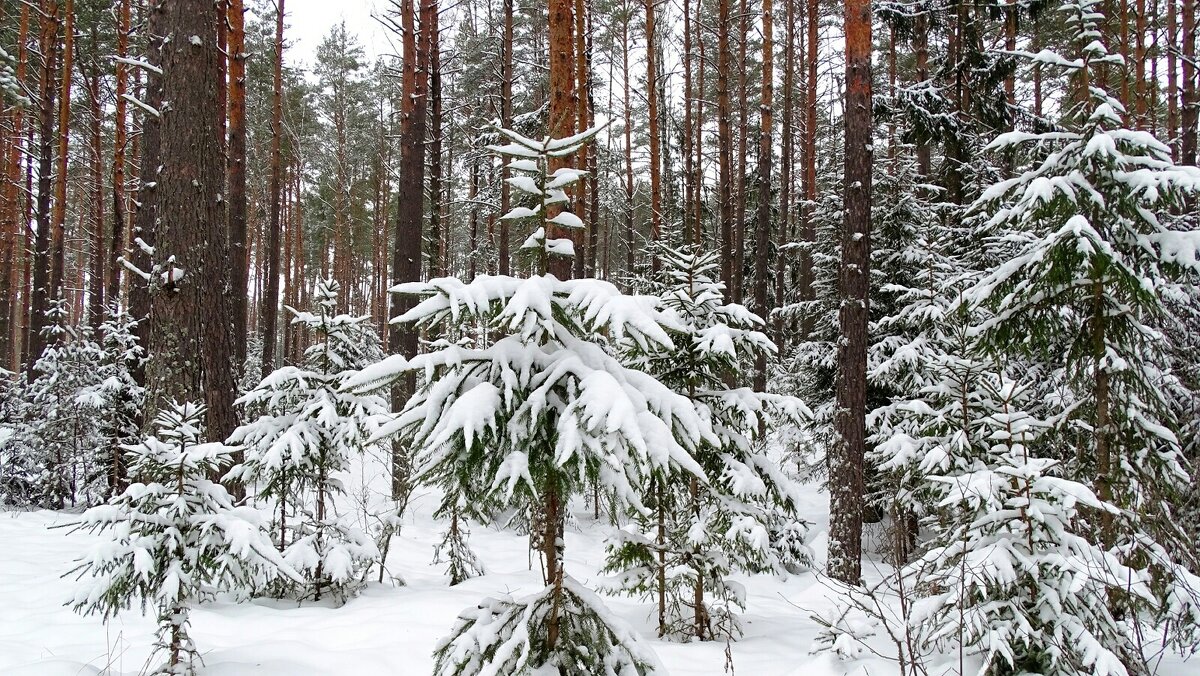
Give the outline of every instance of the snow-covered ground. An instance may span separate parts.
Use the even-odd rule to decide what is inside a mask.
[[[417,497],[402,534],[393,541],[387,567],[406,581],[406,586],[372,583],[362,594],[341,607],[262,600],[246,603],[222,601],[206,604],[193,613],[193,636],[205,659],[204,674],[300,676],[306,674],[389,675],[428,675],[432,666],[431,652],[437,640],[448,633],[458,612],[491,594],[526,594],[541,588],[537,560],[529,570],[527,541],[521,536],[491,528],[473,526],[471,541],[488,574],[450,588],[441,564],[432,564],[433,546],[441,539],[440,525],[432,519],[433,495]],[[104,624],[99,617],[80,617],[63,605],[77,581],[62,576],[97,537],[53,527],[72,524],[76,514],[43,511],[37,512],[0,512],[0,675],[73,676],[84,674],[137,674],[142,670],[153,641],[154,623],[135,608]],[[828,654],[809,655],[819,628],[809,614],[832,606],[833,592],[813,573],[782,579],[765,576],[742,578],[748,592],[748,608],[743,618],[746,636],[730,646],[734,673],[743,676],[881,676],[898,673],[898,667],[872,655],[856,662],[841,662]],[[567,533],[567,571],[590,586],[598,582],[606,525],[595,523],[581,504],[575,513],[579,525]],[[650,644],[672,676],[725,675],[725,643],[681,644],[652,640]],[[653,605],[632,598],[606,598],[609,607],[649,638],[653,636]],[[1184,664],[1168,657],[1159,672],[1165,676],[1200,675],[1200,659]],[[825,496],[813,492],[805,512],[816,515],[827,513]],[[824,523],[817,522],[814,548],[819,558],[824,554]],[[955,664],[931,670],[931,674],[956,673]]]

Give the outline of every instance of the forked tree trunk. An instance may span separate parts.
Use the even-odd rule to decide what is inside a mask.
[[[423,191],[429,67],[432,35],[437,19],[437,0],[422,0],[420,11],[420,35],[415,30],[417,8],[412,0],[402,0],[400,8],[403,31],[403,62],[401,116],[401,161],[397,189],[395,239],[392,263],[393,281],[397,283],[420,281],[421,275]],[[393,493],[394,499],[401,499],[409,490],[410,467],[405,450],[400,444],[393,444]],[[389,341],[390,349],[411,358],[418,352],[418,332],[410,325],[393,324]],[[410,372],[392,392],[392,408],[399,411],[415,390],[415,378]],[[399,316],[415,305],[413,297],[397,295],[392,298],[391,316]]]

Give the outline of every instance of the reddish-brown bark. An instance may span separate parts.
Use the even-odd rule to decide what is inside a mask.
[[[231,287],[230,294],[235,350],[235,364],[240,370],[246,359],[249,260],[247,242],[246,149],[246,60],[243,0],[228,0],[228,150],[227,165]]]
[[[869,309],[870,215],[872,163],[871,12],[869,0],[848,0],[845,4],[846,70],[844,213],[842,240],[842,258],[839,273],[839,334],[837,359],[835,424],[836,435],[829,457],[831,507],[827,574],[847,584],[858,584],[861,579],[861,550],[865,429],[867,328]]]

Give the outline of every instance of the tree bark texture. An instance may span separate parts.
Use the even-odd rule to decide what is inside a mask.
[[[839,273],[839,314],[840,336],[838,340],[835,423],[836,435],[829,459],[831,507],[828,570],[830,577],[849,584],[858,584],[861,579],[861,549],[865,431],[867,329],[869,308],[870,210],[872,166],[871,12],[869,0],[848,0],[845,4],[846,72],[844,215],[842,238],[842,258]]]
[[[225,171],[221,126],[224,113],[213,89],[223,88],[215,16],[207,0],[170,0],[154,8],[161,16],[163,35],[173,37],[161,44],[162,104],[160,123],[160,170],[157,178],[158,226],[154,258],[157,265],[152,285],[147,397],[149,411],[158,411],[172,400],[202,402],[206,405],[205,436],[212,441],[224,440],[237,424],[233,404],[236,393],[233,366],[232,325],[225,288],[228,283],[228,245],[223,194]]]

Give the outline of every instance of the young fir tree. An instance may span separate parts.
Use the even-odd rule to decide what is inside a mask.
[[[469,531],[464,514],[465,506],[459,501],[450,506],[449,511],[450,524],[440,542],[435,548],[434,563],[439,563],[443,561],[447,564],[446,572],[452,587],[466,580],[484,574],[483,567],[474,551],[469,546]]]
[[[145,361],[145,351],[139,343],[137,332],[138,321],[114,303],[105,308],[105,318],[100,328],[103,354],[100,365],[99,382],[91,388],[89,393],[95,397],[100,431],[105,446],[99,450],[107,465],[109,495],[116,495],[123,490],[128,481],[128,472],[124,462],[124,447],[137,442],[140,437],[140,424],[145,395],[144,388],[138,383],[134,374]]]
[[[627,367],[614,354],[617,344],[646,351],[670,348],[674,320],[657,309],[655,299],[622,295],[614,285],[594,279],[560,280],[546,272],[550,257],[574,255],[570,240],[554,238],[547,226],[582,227],[582,222],[570,212],[553,213],[553,206],[567,200],[563,188],[584,174],[568,167],[548,173],[549,157],[567,157],[592,138],[595,130],[566,139],[537,141],[503,129],[509,144],[494,149],[511,158],[511,186],[537,200],[532,207],[516,207],[506,218],[538,218],[538,226],[524,244],[539,273],[528,279],[483,275],[466,284],[452,277],[399,285],[391,291],[422,296],[420,304],[398,319],[426,328],[477,323],[494,339],[480,348],[444,344],[407,362],[397,355],[362,373],[360,385],[388,384],[407,370],[425,374],[425,381],[393,421],[382,428],[381,435],[398,435],[415,450],[419,478],[476,502],[538,507],[546,588],[524,598],[491,598],[461,615],[451,635],[439,643],[435,653],[437,674],[471,675],[486,673],[526,674],[550,670],[576,676],[661,673],[656,657],[584,587],[563,571],[563,521],[572,497],[598,483],[616,504],[649,515],[645,492],[649,481],[673,465],[703,481],[704,473],[690,456],[702,443],[719,444],[720,440],[690,402],[648,374]]]
[[[131,374],[144,357],[134,332],[135,323],[126,312],[107,309],[105,320],[100,327],[102,344],[96,342],[90,327],[67,326],[65,305],[57,303],[49,310],[46,328],[47,347],[35,365],[35,379],[30,383],[8,382],[8,396],[0,413],[9,432],[0,444],[4,458],[0,471],[0,483],[4,483],[4,500],[17,504],[37,503],[50,508],[95,504],[122,490],[126,477],[121,446],[138,440],[143,391]]]
[[[107,481],[110,458],[105,449],[101,420],[105,398],[98,393],[98,386],[103,382],[102,369],[104,354],[87,326],[72,326],[67,323],[67,304],[61,299],[55,301],[47,311],[43,332],[46,346],[34,365],[34,377],[24,390],[25,406],[21,433],[25,436],[23,446],[32,456],[32,463],[39,469],[34,488],[37,503],[46,508],[59,509],[69,506],[97,504],[108,493]]]
[[[92,548],[74,571],[92,578],[76,592],[72,605],[77,612],[102,614],[106,621],[139,600],[144,613],[147,605],[153,605],[159,623],[157,652],[166,653],[165,662],[155,673],[194,674],[198,653],[188,634],[190,607],[220,591],[250,592],[281,574],[298,577],[276,552],[256,509],[236,506],[224,487],[208,479],[228,463],[233,448],[222,444],[200,443],[203,407],[177,403],[160,412],[155,421],[159,433],[125,449],[129,452],[129,470],[138,480],[105,504],[85,511],[77,530],[106,531],[110,537]]]
[[[716,254],[660,247],[654,251],[662,267],[661,277],[644,284],[672,316],[671,345],[656,349],[632,346],[625,356],[628,365],[650,374],[688,400],[712,427],[718,443],[702,442],[693,455],[711,481],[707,484],[672,467],[653,476],[649,516],[633,512],[634,522],[617,533],[608,550],[607,571],[619,573],[614,585],[623,592],[657,598],[660,636],[711,640],[732,637],[741,631],[734,611],[745,608],[744,590],[728,577],[732,571],[781,573],[810,565],[806,523],[797,515],[796,487],[765,450],[765,434],[782,421],[797,422],[812,415],[798,399],[728,386],[727,376],[753,363],[759,353],[773,354],[776,346],[762,333],[763,321],[740,304],[725,304],[724,285],[714,278],[719,262]]]
[[[837,325],[837,276],[840,252],[839,234],[842,220],[842,199],[841,190],[822,191],[818,205],[814,205],[812,216],[815,241],[805,246],[810,247],[812,298],[787,304],[780,310],[784,317],[796,324],[800,336],[788,356],[788,367],[782,375],[781,384],[795,393],[812,408],[811,433],[811,449],[800,446],[797,460],[801,467],[816,477],[827,477],[824,449],[832,442]]]
[[[868,350],[868,381],[873,395],[867,417],[868,441],[868,498],[876,513],[890,517],[891,534],[884,549],[894,563],[904,564],[915,550],[918,520],[929,513],[929,503],[921,497],[930,466],[923,466],[924,456],[898,441],[920,438],[927,445],[939,434],[924,428],[927,422],[911,400],[918,397],[928,404],[932,396],[952,409],[963,378],[973,372],[970,360],[962,360],[972,342],[967,335],[967,314],[955,308],[962,290],[978,277],[963,245],[973,241],[957,218],[959,206],[941,201],[942,188],[922,182],[911,147],[905,146],[873,179],[877,198],[872,217],[874,225],[872,264],[873,285],[871,340]]]
[[[33,453],[28,444],[27,435],[23,434],[25,422],[24,380],[5,370],[0,376],[0,504],[19,507],[29,506],[34,501],[36,481],[38,472]]]
[[[1061,7],[1072,35],[1074,58],[1043,51],[1028,58],[1071,73],[1073,107],[1065,112],[1059,132],[1003,134],[990,145],[995,151],[1033,146],[1037,153],[1030,167],[988,189],[972,209],[989,215],[995,248],[1016,254],[981,279],[964,297],[987,313],[974,329],[985,352],[1012,360],[1037,380],[1052,384],[1055,396],[1044,398],[1045,410],[1035,414],[1050,423],[1067,477],[1087,485],[1101,502],[1119,510],[1080,508],[1078,528],[1133,571],[1134,581],[1152,591],[1150,600],[1136,594],[1109,594],[1109,609],[1126,623],[1149,620],[1172,628],[1167,640],[1187,649],[1200,645],[1200,587],[1187,568],[1197,569],[1195,551],[1177,525],[1172,511],[1190,482],[1180,438],[1179,399],[1190,395],[1171,369],[1168,341],[1180,319],[1171,306],[1189,295],[1200,271],[1200,233],[1187,230],[1173,215],[1200,186],[1200,169],[1172,164],[1170,150],[1148,133],[1124,128],[1122,105],[1105,90],[1102,69],[1122,68],[1122,58],[1107,51],[1100,27],[1103,19],[1097,0],[1077,0]]]
[[[9,55],[4,49],[0,47],[0,101],[6,105],[21,106],[29,105],[29,100],[24,94],[24,88],[16,76],[15,63],[16,59]]]
[[[315,312],[301,312],[288,307],[294,322],[314,332],[314,342],[307,348],[303,366],[285,366],[266,376],[258,386],[237,401],[258,416],[235,430],[228,442],[245,447],[245,460],[227,476],[254,488],[257,499],[271,502],[272,512],[279,514],[273,528],[285,560],[304,575],[305,584],[291,592],[318,600],[326,593],[342,598],[354,593],[379,555],[378,545],[354,523],[345,504],[339,506],[337,499],[345,494],[348,469],[368,450],[378,417],[386,413],[386,403],[378,396],[346,392],[345,384],[365,364],[383,356],[376,335],[362,324],[368,318],[336,314],[339,285],[332,280],[318,282],[314,294]]]
[[[1140,672],[1125,665],[1141,665],[1143,660],[1128,628],[1102,599],[1123,599],[1122,608],[1152,607],[1157,603],[1152,580],[1122,562],[1120,553],[1096,542],[1083,511],[1119,516],[1121,509],[1098,498],[1086,485],[1063,477],[1061,462],[1035,453],[1053,446],[1041,438],[1051,425],[1030,416],[1025,409],[1035,398],[1028,389],[1002,376],[981,373],[968,416],[979,424],[970,465],[951,467],[953,473],[928,477],[940,495],[937,506],[944,518],[926,520],[934,530],[932,547],[902,572],[911,587],[931,592],[916,603],[909,621],[922,645],[946,647],[958,642],[982,661],[980,673],[999,674],[1035,673],[1056,676],[1090,674],[1120,676]]]

